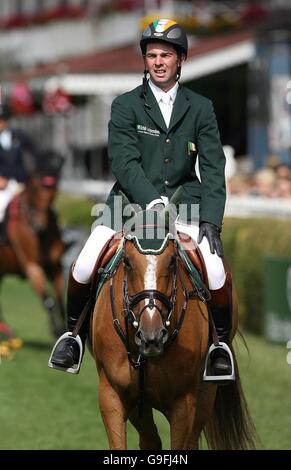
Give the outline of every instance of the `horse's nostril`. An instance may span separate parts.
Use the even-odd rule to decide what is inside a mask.
[[[144,336],[141,330],[138,330],[136,333],[135,338],[135,343],[139,346],[143,343],[141,342],[145,342]]]

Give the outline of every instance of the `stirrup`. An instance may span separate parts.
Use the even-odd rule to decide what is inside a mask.
[[[56,342],[54,346],[48,362],[48,367],[66,372],[70,373],[75,374],[79,373],[79,371],[83,355],[83,346],[82,341],[79,335],[75,336],[77,337],[72,336],[72,332],[65,332]],[[51,360],[57,347],[61,341],[62,341],[67,338],[70,338],[76,341],[79,346],[80,351],[78,364],[77,362],[73,367],[66,368],[58,366],[54,364],[53,364]]]
[[[231,351],[228,345],[224,342],[219,342],[219,345],[215,346],[213,343],[210,347],[206,357],[203,377],[203,381],[210,382],[219,382],[223,383],[224,382],[235,381],[235,373],[233,356]],[[207,371],[208,367],[208,362],[211,354],[216,348],[220,348],[224,350],[228,353],[230,359],[231,365],[231,373],[227,375],[208,375]]]

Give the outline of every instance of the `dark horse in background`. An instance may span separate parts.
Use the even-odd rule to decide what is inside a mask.
[[[145,238],[129,235],[110,242],[109,250],[116,251],[117,263],[113,269],[106,268],[100,271],[108,278],[96,299],[90,333],[94,355],[99,375],[99,405],[111,449],[118,450],[126,449],[126,423],[128,418],[139,433],[140,449],[162,449],[162,443],[153,418],[153,409],[159,410],[170,423],[171,449],[198,449],[200,436],[203,432],[210,449],[253,449],[255,433],[242,390],[237,365],[235,360],[236,380],[226,385],[218,385],[203,381],[203,372],[209,344],[209,322],[207,304],[201,300],[190,279],[189,274],[181,258],[176,240],[168,234],[164,239],[150,241],[159,242],[151,246]],[[235,335],[237,324],[237,297],[233,288],[233,320],[232,339]]]
[[[5,221],[4,236],[0,242],[0,282],[5,275],[18,275],[27,279],[41,300],[44,307],[48,313],[51,332],[55,338],[64,330],[64,308],[62,299],[63,277],[61,259],[64,249],[64,245],[58,225],[56,215],[52,207],[57,191],[58,182],[63,162],[63,157],[54,151],[49,150],[39,154],[37,166],[28,179],[23,191],[14,197],[7,206]],[[48,280],[53,286],[53,294],[51,294],[48,285]]]

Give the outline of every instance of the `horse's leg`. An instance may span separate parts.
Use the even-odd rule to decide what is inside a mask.
[[[215,400],[217,387],[213,384],[201,383],[198,394],[197,405],[197,411],[195,416],[195,420],[193,425],[192,434],[194,442],[199,442],[199,439],[204,428],[211,418],[213,408]]]
[[[162,449],[162,444],[155,422],[154,423],[152,408],[145,405],[143,408],[141,417],[139,417],[138,410],[136,407],[131,413],[129,417],[130,421],[139,433],[139,445],[141,450],[158,450]]]
[[[65,312],[63,298],[63,289],[64,285],[63,278],[63,272],[62,268],[61,263],[58,263],[58,264],[54,266],[53,278],[52,279],[54,290],[55,298],[58,304],[60,312],[61,318],[65,319]]]
[[[171,450],[189,450],[198,449],[198,440],[197,436],[193,434],[193,428],[196,410],[196,398],[191,392],[178,398],[173,404],[170,410],[164,413],[170,423],[171,445]]]
[[[104,424],[107,434],[110,450],[126,450],[127,446],[126,441],[126,412],[125,407],[116,391],[112,388],[107,379],[103,370],[100,371],[99,392],[99,405]]]
[[[47,278],[46,274],[40,262],[40,250],[39,241],[35,234],[28,228],[19,224],[10,238],[11,243],[21,267],[27,278],[35,291],[41,299],[44,307],[47,311],[49,315],[49,319],[52,331],[54,336],[59,336],[60,331],[58,326],[52,313],[55,305],[55,301],[48,293],[46,288]]]
[[[29,227],[26,227],[18,222],[13,233],[10,237],[10,241],[19,263],[23,271],[30,282],[33,288],[38,295],[43,298],[45,294],[46,275],[40,264],[39,253],[39,242],[35,234],[31,231]]]
[[[62,268],[61,263],[55,263],[52,267],[49,277],[53,285],[54,293],[55,305],[52,298],[52,307],[50,311],[51,322],[52,324],[53,334],[57,337],[64,332],[66,328],[65,321],[65,311],[63,299],[63,272]]]

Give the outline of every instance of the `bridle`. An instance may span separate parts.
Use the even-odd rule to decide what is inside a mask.
[[[177,291],[176,286],[177,263],[175,258],[174,270],[170,297],[159,291],[154,289],[149,289],[141,291],[131,296],[128,291],[128,286],[126,273],[126,269],[124,269],[123,284],[123,307],[130,322],[136,328],[138,328],[142,314],[148,309],[153,310],[155,307],[159,312],[161,316],[164,327],[166,328],[170,325],[170,321],[176,302]],[[134,309],[142,300],[148,299],[149,301],[135,316]],[[154,300],[158,300],[167,309],[167,316],[165,320],[162,310]]]
[[[193,298],[198,293],[194,290],[189,291],[186,287],[182,278],[181,271],[184,267],[178,255],[177,245],[175,239],[173,242],[175,247],[174,262],[174,266],[171,293],[169,297],[158,290],[152,289],[143,290],[135,294],[129,294],[127,277],[125,267],[123,277],[123,308],[122,313],[125,320],[125,332],[122,328],[117,313],[114,298],[114,275],[110,278],[110,298],[113,323],[116,331],[123,343],[126,349],[129,361],[136,370],[146,360],[140,355],[135,359],[136,354],[132,350],[130,342],[130,334],[129,327],[130,323],[136,330],[138,330],[141,317],[148,308],[151,309],[156,308],[159,312],[164,326],[169,334],[163,347],[168,347],[176,338],[182,326],[189,299]],[[176,322],[172,327],[170,333],[168,330],[171,325],[172,315],[177,303],[177,286],[178,280],[181,285],[183,293],[183,302],[179,310]],[[146,299],[149,301],[146,305],[142,307],[138,313],[133,312],[135,308],[142,300]],[[163,315],[163,309],[155,302],[158,301],[166,308],[166,316]],[[119,260],[124,262],[124,256]]]
[[[123,254],[118,263],[110,274],[110,301],[114,328],[124,345],[126,350],[128,359],[133,368],[138,370],[139,394],[138,414],[141,417],[143,413],[144,399],[145,368],[147,359],[139,353],[133,352],[131,345],[129,324],[138,330],[141,317],[147,309],[157,309],[161,316],[162,321],[167,333],[167,337],[164,344],[164,348],[168,347],[177,337],[182,326],[187,308],[189,300],[195,296],[199,296],[199,292],[196,288],[190,291],[185,286],[181,273],[182,268],[186,272],[185,268],[178,254],[177,243],[175,239],[173,241],[175,247],[174,262],[174,268],[171,292],[169,297],[160,291],[153,289],[147,289],[134,294],[129,294],[128,289],[128,284],[125,265],[124,265],[123,284],[123,309],[122,313],[125,321],[125,332],[120,323],[117,313],[114,298],[114,275],[119,267],[121,260],[125,264],[124,249],[123,245]],[[172,315],[177,303],[177,284],[178,280],[181,285],[183,293],[183,301],[178,313],[176,322],[172,327],[170,333],[168,329],[171,325],[172,321]],[[146,299],[149,301],[138,313],[134,313],[134,309],[141,301]],[[167,314],[165,320],[161,307],[155,302],[158,301],[166,308]]]
[[[40,232],[47,228],[39,225],[36,221],[38,214],[46,214],[50,212],[50,207],[42,208],[31,202],[21,200],[20,204],[20,208],[22,212],[26,215],[28,222],[32,228],[36,232]],[[45,188],[56,189],[57,187],[57,179],[49,176],[45,176],[40,178],[41,187]]]

